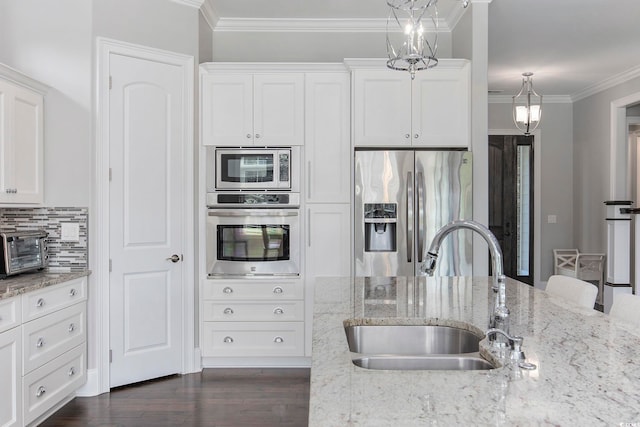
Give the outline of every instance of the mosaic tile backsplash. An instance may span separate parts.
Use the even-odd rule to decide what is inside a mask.
[[[43,229],[48,233],[49,265],[48,270],[52,272],[68,272],[83,271],[88,268],[88,208],[39,207],[37,208],[0,208],[0,229],[8,231],[14,231],[36,229]],[[62,224],[77,224],[79,232],[77,242],[75,237],[62,236]]]

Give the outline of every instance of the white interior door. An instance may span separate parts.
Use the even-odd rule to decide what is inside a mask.
[[[185,190],[182,153],[184,100],[181,69],[173,65],[111,53],[109,67],[111,83],[109,94],[109,153],[111,173],[110,198],[110,342],[111,356],[110,383],[112,387],[181,372],[182,362],[183,287],[182,278],[182,229],[184,202],[182,195]]]

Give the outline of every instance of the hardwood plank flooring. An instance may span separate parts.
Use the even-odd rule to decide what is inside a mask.
[[[152,427],[168,426],[259,427],[298,427],[307,426],[309,403],[309,369],[287,368],[267,369],[206,369],[199,373],[180,376],[172,376],[114,389],[109,393],[90,398],[80,397],[74,399],[40,425],[44,427]]]

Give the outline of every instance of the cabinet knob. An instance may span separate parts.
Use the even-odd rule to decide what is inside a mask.
[[[410,134],[405,134],[405,138],[408,139],[410,138]]]
[[[40,308],[44,306],[45,304],[45,300],[43,298],[39,298],[36,302],[35,306],[38,308]]]
[[[251,139],[252,135],[250,134],[248,134],[246,135],[247,139]]]
[[[260,134],[256,134],[256,138],[261,138],[261,135]]]
[[[283,343],[284,341],[283,337],[278,336],[274,338],[274,342],[277,343]]]
[[[273,289],[273,293],[278,294],[282,294],[284,291],[282,287],[278,286],[277,286]]]
[[[414,134],[414,139],[415,139],[419,138],[419,134],[415,133],[417,134]]]
[[[278,307],[273,310],[273,313],[277,315],[280,315],[284,314],[284,310],[282,308]]]
[[[234,314],[234,310],[231,308],[228,307],[224,309],[223,313],[227,315],[229,315]]]
[[[40,397],[46,393],[46,388],[43,386],[39,386],[36,393],[36,397]]]
[[[36,347],[39,348],[43,347],[45,344],[45,342],[43,338],[41,337],[40,339],[39,337],[36,343]]]
[[[71,288],[73,289],[70,289],[69,294],[70,297],[74,297],[77,293],[77,292],[75,288]]]
[[[233,343],[234,341],[232,337],[228,336],[226,336],[223,341],[225,342],[223,343]]]
[[[75,326],[74,323],[71,323],[68,328],[68,332],[71,333],[75,330]]]
[[[228,294],[229,294],[233,293],[233,289],[230,287],[226,287],[223,289],[223,293]]]
[[[75,369],[74,367],[70,367],[69,371],[68,372],[68,376],[70,377],[75,375]]]

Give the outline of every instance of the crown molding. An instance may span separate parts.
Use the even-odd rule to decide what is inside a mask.
[[[203,3],[206,0],[170,0],[174,2],[199,9],[202,7]]]
[[[382,69],[387,70],[387,58],[345,58],[344,61],[345,66],[350,70],[359,69]],[[438,65],[433,69],[458,69],[464,66],[471,61],[466,59],[454,58],[438,58]]]
[[[315,63],[271,62],[267,63],[257,62],[207,62],[199,65],[201,72],[209,73],[214,72],[245,72],[249,73],[264,72],[279,72],[283,73],[290,72],[346,72],[347,69],[344,63]]]
[[[203,17],[213,32],[216,27],[220,18],[217,14],[213,5],[213,0],[204,0],[201,8],[200,9],[201,14],[202,12]]]
[[[355,19],[316,19],[294,18],[275,18],[271,19],[263,18],[219,18],[215,26],[214,31],[219,32],[317,32],[358,33],[382,33],[386,32],[387,22],[387,18]],[[443,19],[439,19],[438,24],[438,32],[450,32],[451,28],[447,21]],[[426,31],[434,31],[433,25],[426,25]]]
[[[49,90],[51,87],[15,69],[4,64],[0,64],[0,78],[7,80],[15,84],[34,90],[43,95],[45,95]]]
[[[640,66],[636,66],[624,72],[613,76],[598,83],[588,87],[571,95],[572,102],[575,102],[623,83],[635,78],[640,77]]]

